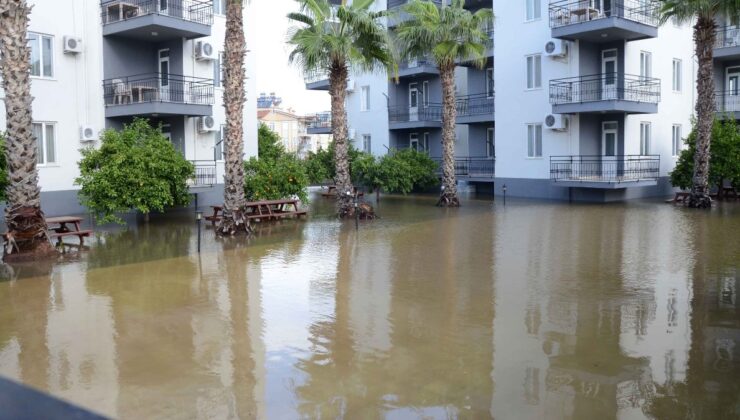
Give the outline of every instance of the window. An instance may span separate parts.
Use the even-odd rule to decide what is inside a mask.
[[[542,157],[542,124],[528,124],[527,128],[528,146],[527,157],[532,158],[538,158]]]
[[[651,131],[651,123],[647,122],[640,122],[640,155],[650,155]]]
[[[370,87],[368,86],[362,86],[361,89],[361,111],[366,111],[370,110]]]
[[[672,156],[676,157],[680,154],[682,147],[681,128],[681,124],[674,124],[672,127]]]
[[[228,0],[213,0],[213,10],[215,14],[225,15],[226,14],[227,4]]]
[[[216,134],[215,138],[214,151],[214,160],[219,161],[223,160],[223,146],[226,136],[226,125],[221,125],[219,130]]]
[[[641,51],[640,56],[640,76],[643,78],[648,78],[652,77],[652,54],[649,52]]]
[[[55,144],[55,126],[53,123],[41,122],[33,123],[33,134],[37,142],[37,163],[40,165],[44,165],[56,163]]]
[[[541,15],[541,0],[525,0],[526,6],[526,21],[530,21],[540,19]]]
[[[486,86],[487,98],[493,98],[495,94],[494,74],[493,69],[494,68],[487,68],[486,71]]]
[[[527,89],[536,89],[541,88],[541,55],[536,55],[526,56],[526,63]]]
[[[367,153],[371,153],[371,135],[366,134],[364,135],[363,136],[363,151]]]
[[[29,32],[28,35],[28,44],[31,51],[31,76],[38,77],[52,78],[54,76],[53,67],[53,37]]]
[[[672,87],[674,92],[681,92],[682,88],[681,80],[682,76],[682,63],[680,59],[673,59],[673,78]]]
[[[413,150],[419,151],[420,150],[419,145],[418,133],[411,133],[409,136],[409,148]]]
[[[494,136],[495,136],[494,128],[488,128],[487,130],[486,147],[486,156],[489,158],[494,158],[495,156],[495,140]]]
[[[423,133],[421,148],[420,152],[421,151],[428,152],[429,150],[429,141],[430,133],[428,132],[424,132],[426,133]]]
[[[224,52],[218,52],[216,60],[213,61],[213,75],[214,87],[222,87],[223,77]]]
[[[429,107],[429,82],[425,80],[422,84],[422,97],[423,105],[425,108]]]

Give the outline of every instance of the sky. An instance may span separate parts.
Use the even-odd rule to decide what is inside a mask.
[[[298,10],[296,0],[252,0],[251,7],[245,10],[257,14],[256,25],[257,38],[248,45],[248,49],[257,59],[256,74],[257,94],[274,92],[283,99],[282,109],[293,108],[300,114],[309,114],[329,110],[330,106],[329,96],[326,91],[306,91],[300,69],[288,61],[290,49],[286,43],[288,30],[292,25],[285,16],[290,12]]]

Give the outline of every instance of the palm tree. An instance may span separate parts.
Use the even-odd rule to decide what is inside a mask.
[[[696,152],[694,158],[694,168],[691,191],[688,202],[688,207],[701,208],[711,208],[711,199],[709,195],[709,168],[711,135],[715,109],[713,50],[716,38],[717,24],[715,19],[720,16],[736,17],[740,15],[740,0],[659,0],[661,5],[659,11],[662,24],[673,18],[681,23],[692,22],[695,18],[694,31],[695,53],[698,61],[696,114],[697,120]]]
[[[335,148],[336,183],[339,216],[344,217],[353,214],[352,200],[353,186],[351,181],[348,154],[349,145],[345,101],[350,68],[369,72],[381,69],[389,70],[394,63],[389,45],[387,31],[379,20],[386,15],[385,11],[377,12],[369,11],[374,0],[354,0],[350,6],[346,0],[342,0],[341,5],[334,6],[327,0],[296,0],[301,6],[301,12],[289,13],[288,18],[301,26],[291,29],[289,43],[293,49],[290,55],[290,61],[299,65],[306,74],[314,72],[327,72],[329,77],[332,120],[332,132]]]
[[[448,6],[437,7],[433,1],[413,0],[403,8],[410,18],[399,25],[396,31],[396,37],[402,56],[407,59],[422,59],[429,56],[434,59],[439,69],[442,88],[443,102],[442,146],[443,161],[442,166],[443,173],[442,192],[438,202],[438,206],[459,207],[454,166],[454,154],[456,111],[455,88],[455,70],[458,62],[470,62],[482,69],[486,62],[485,52],[486,46],[490,41],[487,29],[492,24],[493,14],[492,9],[484,8],[472,13],[464,8],[465,0],[452,0]]]
[[[31,65],[30,52],[27,42],[27,29],[29,21],[30,8],[25,0],[0,0],[0,66],[5,94],[6,122],[7,127],[6,154],[9,184],[6,190],[6,218],[8,242],[7,252],[18,251],[12,256],[6,255],[5,259],[13,259],[51,254],[55,252],[48,239],[47,227],[40,203],[40,188],[38,184],[37,157],[37,143],[33,134],[32,115],[32,102],[30,78]]]
[[[223,216],[216,231],[221,235],[233,235],[241,232],[246,234],[251,231],[245,208],[247,202],[244,186],[243,139],[243,111],[245,100],[244,81],[245,77],[244,58],[246,51],[246,45],[243,22],[243,0],[227,0],[226,26],[224,56],[224,104],[226,112],[225,161]]]

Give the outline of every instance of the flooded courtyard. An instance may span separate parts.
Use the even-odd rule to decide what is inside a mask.
[[[154,217],[151,223],[97,231],[89,251],[69,254],[62,262],[18,267],[0,283],[0,374],[99,413],[118,418],[302,418],[627,419],[740,418],[740,204],[721,204],[710,212],[692,211],[651,200],[609,205],[572,205],[554,202],[467,200],[460,209],[436,209],[433,197],[388,197],[379,204],[379,220],[354,224],[333,219],[331,202],[314,196],[309,220],[260,226],[251,240],[220,240],[204,222],[201,254],[197,254],[197,229],[191,212]]]

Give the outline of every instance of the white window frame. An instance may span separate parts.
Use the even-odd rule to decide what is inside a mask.
[[[224,51],[219,51],[216,58],[213,62],[214,87],[219,88],[223,88],[224,78]]]
[[[225,140],[226,134],[226,124],[221,124],[219,131],[216,132],[214,147],[214,160],[217,162],[224,162],[224,148],[223,148]],[[216,153],[220,150],[221,153]]]
[[[493,67],[488,67],[485,74],[486,82],[486,95],[489,100],[495,97],[495,88],[494,71]]]
[[[672,62],[672,86],[673,92],[679,93],[682,92],[682,79],[683,75],[682,66],[682,60],[680,59],[674,58]]]
[[[527,159],[542,159],[543,155],[543,143],[542,139],[543,135],[543,127],[542,123],[526,123],[527,139]],[[538,141],[537,134],[539,134],[539,146]],[[539,155],[537,152],[539,148]]]
[[[422,98],[422,104],[424,108],[428,108],[429,106],[429,81],[423,81],[422,84],[422,88],[421,92]]]
[[[39,58],[39,75],[34,75],[32,69],[31,72],[30,77],[36,79],[54,79],[55,75],[55,66],[56,62],[55,57],[55,37],[52,35],[44,34],[36,32],[28,32],[28,36],[32,35],[36,36],[35,48],[38,48]],[[51,49],[50,53],[51,57],[46,57],[43,46],[45,38],[50,40]],[[45,75],[44,73],[45,63],[50,59],[51,61],[51,75]],[[30,37],[27,42],[30,48],[33,49]]]
[[[372,139],[370,134],[364,134],[362,135],[363,147],[363,151],[367,153],[372,153],[371,144]]]
[[[227,0],[213,0],[213,14],[221,16],[225,16],[226,12],[226,8]]]
[[[360,92],[360,98],[361,102],[360,107],[361,112],[370,111],[371,107],[370,100],[370,85],[366,85],[361,87]]]
[[[640,51],[640,78],[647,79],[652,77],[652,53],[648,51]]]
[[[652,126],[651,122],[644,121],[640,123],[640,146],[639,155],[644,156],[650,155],[651,149]]]
[[[55,122],[41,121],[33,121],[33,125],[41,125],[41,133],[42,137],[41,141],[36,139],[38,146],[39,142],[41,146],[37,151],[37,166],[41,167],[54,166],[58,164],[58,154],[56,124]],[[52,138],[53,147],[53,153],[52,160],[49,160],[48,151],[47,127],[52,127],[53,139]]]
[[[682,124],[672,124],[672,157],[679,157],[682,150],[683,141],[682,140]]]
[[[536,21],[541,19],[542,13],[542,0],[525,0],[525,22],[531,22]]]
[[[418,133],[414,132],[415,133],[409,133],[409,148],[413,150],[418,151],[419,149],[419,137]]]
[[[525,75],[526,81],[525,90],[537,90],[542,89],[542,54],[533,54],[525,56]],[[539,69],[539,79],[537,72]]]
[[[421,147],[423,152],[428,153],[429,151],[429,143],[430,133],[425,131],[422,135],[421,140]]]

